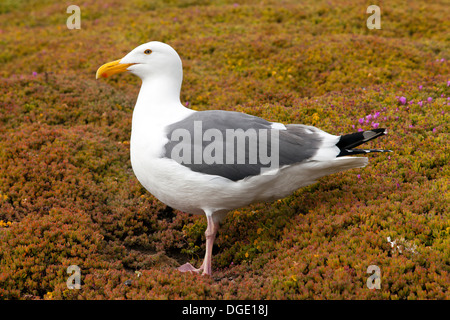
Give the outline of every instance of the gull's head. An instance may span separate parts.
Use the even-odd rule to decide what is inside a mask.
[[[104,64],[97,71],[96,78],[104,77],[105,78],[111,75],[128,71],[144,80],[153,77],[169,77],[181,81],[182,77],[182,65],[180,57],[172,47],[164,43],[154,41],[138,46],[121,59]]]

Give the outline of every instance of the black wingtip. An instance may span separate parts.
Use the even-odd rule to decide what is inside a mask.
[[[336,145],[340,150],[338,157],[341,156],[357,154],[361,154],[373,152],[392,152],[392,150],[376,149],[352,149],[364,143],[372,140],[383,135],[387,135],[388,132],[386,128],[376,128],[378,129],[373,129],[354,133],[341,136],[339,141]]]

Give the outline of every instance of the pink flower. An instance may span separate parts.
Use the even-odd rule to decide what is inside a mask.
[[[419,88],[419,90],[422,90],[423,89],[423,85],[420,85]]]
[[[365,123],[364,122],[364,118],[361,118],[357,121],[361,124]]]
[[[431,103],[433,100],[433,98],[432,97],[428,97],[427,100],[427,101]]]
[[[436,133],[437,129],[438,128],[433,128],[432,132],[435,133]]]
[[[38,73],[34,71],[32,73],[33,76],[36,76]]]
[[[403,105],[406,103],[407,99],[406,98],[402,96],[402,97],[399,98],[400,103]]]
[[[361,179],[361,175],[359,173],[357,176],[358,179]]]
[[[376,123],[372,122],[372,127],[375,129],[379,127],[379,123]]]
[[[360,132],[365,131],[361,128],[357,128],[359,129],[356,131]]]
[[[448,81],[447,82],[447,86],[450,86],[450,80]]]
[[[421,108],[423,104],[423,101],[419,101],[418,104]]]

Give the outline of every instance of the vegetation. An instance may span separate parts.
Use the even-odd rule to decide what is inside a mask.
[[[67,30],[65,2],[23,0],[0,3],[0,184],[0,299],[449,299],[450,269],[449,165],[450,45],[448,7],[442,2],[418,1],[406,4],[400,0],[381,4],[381,30],[368,30],[366,25],[368,1],[331,0],[300,3],[294,0],[272,1],[145,0],[86,2],[81,5],[81,29]],[[238,110],[281,122],[311,124],[331,133],[340,134],[379,126],[388,128],[388,136],[367,144],[393,150],[392,154],[371,154],[368,167],[329,176],[277,202],[258,204],[232,211],[222,225],[214,248],[213,277],[179,273],[175,267],[189,260],[199,266],[204,253],[205,218],[169,209],[142,188],[132,173],[129,157],[131,117],[141,80],[128,74],[96,82],[95,71],[103,63],[120,58],[137,45],[153,40],[167,42],[179,52],[185,68],[181,100],[196,110],[216,109]],[[66,267],[77,264],[81,270],[81,290],[68,290]],[[377,265],[381,272],[381,289],[367,289],[368,266]]]

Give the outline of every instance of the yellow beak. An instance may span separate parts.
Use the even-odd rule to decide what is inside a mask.
[[[105,78],[114,74],[125,72],[129,66],[134,65],[134,63],[122,64],[120,63],[121,59],[107,63],[103,65],[97,70],[96,75],[96,79],[100,78],[101,77]]]

